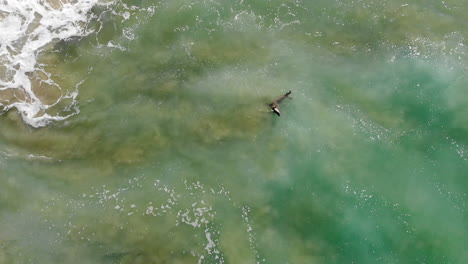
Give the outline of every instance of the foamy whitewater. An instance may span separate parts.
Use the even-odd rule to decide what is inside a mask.
[[[59,1],[48,1],[15,0],[11,1],[1,1],[0,10],[2,18],[0,24],[0,60],[3,65],[0,82],[0,88],[3,93],[7,92],[13,95],[6,99],[2,98],[1,104],[3,112],[15,107],[26,123],[34,127],[46,126],[52,120],[63,120],[79,112],[76,102],[77,90],[79,83],[72,87],[60,87],[54,80],[50,73],[45,70],[43,65],[37,63],[37,57],[46,49],[48,44],[73,37],[83,37],[93,32],[86,27],[92,17],[90,13],[91,8],[99,1],[78,1],[74,3],[63,3]],[[36,94],[33,89],[33,83],[30,76],[35,72],[42,72],[45,77],[39,84],[45,83],[61,90],[61,96],[54,102],[50,104],[44,103]],[[71,98],[71,104],[66,107],[61,114],[50,114],[46,111],[65,98]]]
[[[131,16],[130,10],[142,11],[137,7],[133,6],[129,7],[119,1],[105,1],[93,0],[64,2],[57,0],[42,1],[36,0],[14,0],[0,2],[0,64],[0,101],[1,111],[5,112],[13,108],[17,109],[25,123],[34,127],[42,127],[53,121],[60,121],[79,113],[79,107],[76,99],[79,87],[85,79],[85,75],[81,81],[63,88],[54,78],[58,78],[44,68],[51,65],[38,63],[38,57],[52,48],[55,43],[73,38],[78,39],[100,31],[100,27],[89,27],[89,23],[98,21],[103,12],[111,12],[115,16],[122,17],[124,21]],[[38,95],[37,90],[42,90],[46,98],[48,90],[60,89],[60,96],[48,103]],[[48,110],[67,99],[67,103],[62,108],[53,112]],[[120,5],[129,10],[124,12],[114,12],[111,7]],[[123,49],[123,48],[110,42],[99,45],[103,47],[107,47]],[[92,8],[98,6],[105,7],[101,14],[91,12]],[[129,39],[134,39],[132,34],[127,28],[123,35]],[[144,10],[151,14],[153,9]]]

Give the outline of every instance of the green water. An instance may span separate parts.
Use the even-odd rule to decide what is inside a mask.
[[[37,130],[25,125],[15,110],[0,115],[0,263],[467,263],[468,225],[467,202],[468,173],[468,23],[466,19],[468,3],[460,0],[407,2],[398,0],[378,1],[215,1],[173,0],[169,1],[124,1],[129,6],[154,7],[154,15],[135,11],[128,21],[97,8],[92,11],[103,16],[90,27],[103,28],[98,32],[82,39],[55,43],[40,58],[63,87],[72,87],[83,79],[78,96],[80,114]],[[267,104],[288,90],[292,90],[292,99],[281,103],[281,118],[270,113]],[[131,40],[124,36],[124,31],[131,31],[135,38]],[[122,48],[102,47],[111,41]]]

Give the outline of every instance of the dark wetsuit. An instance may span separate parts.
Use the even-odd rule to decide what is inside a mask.
[[[291,91],[289,91],[282,96],[269,105],[272,111],[279,116],[280,116],[280,112],[278,108],[279,105],[282,101],[283,100],[291,94]]]

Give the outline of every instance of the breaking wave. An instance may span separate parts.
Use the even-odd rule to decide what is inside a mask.
[[[51,73],[45,69],[49,65],[38,63],[38,57],[50,48],[51,44],[75,38],[79,39],[100,30],[88,25],[94,21],[99,20],[99,15],[92,12],[92,7],[99,6],[103,9],[111,9],[114,5],[119,5],[128,10],[136,10],[136,7],[129,7],[117,1],[102,1],[96,0],[74,1],[48,0],[13,0],[0,2],[0,114],[15,108],[21,116],[24,122],[33,127],[43,127],[51,122],[63,120],[79,113],[79,109],[77,100],[78,88],[85,80],[70,84],[65,87],[53,80]],[[127,19],[130,13],[126,12],[120,14],[112,13]]]

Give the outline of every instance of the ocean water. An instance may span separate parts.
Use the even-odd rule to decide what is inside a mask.
[[[468,169],[468,2],[460,0],[431,1],[239,0],[103,1],[27,0],[0,1],[0,263],[404,263],[468,263],[468,216],[467,211]],[[268,104],[290,89],[293,94],[281,103],[281,118],[271,113]]]

